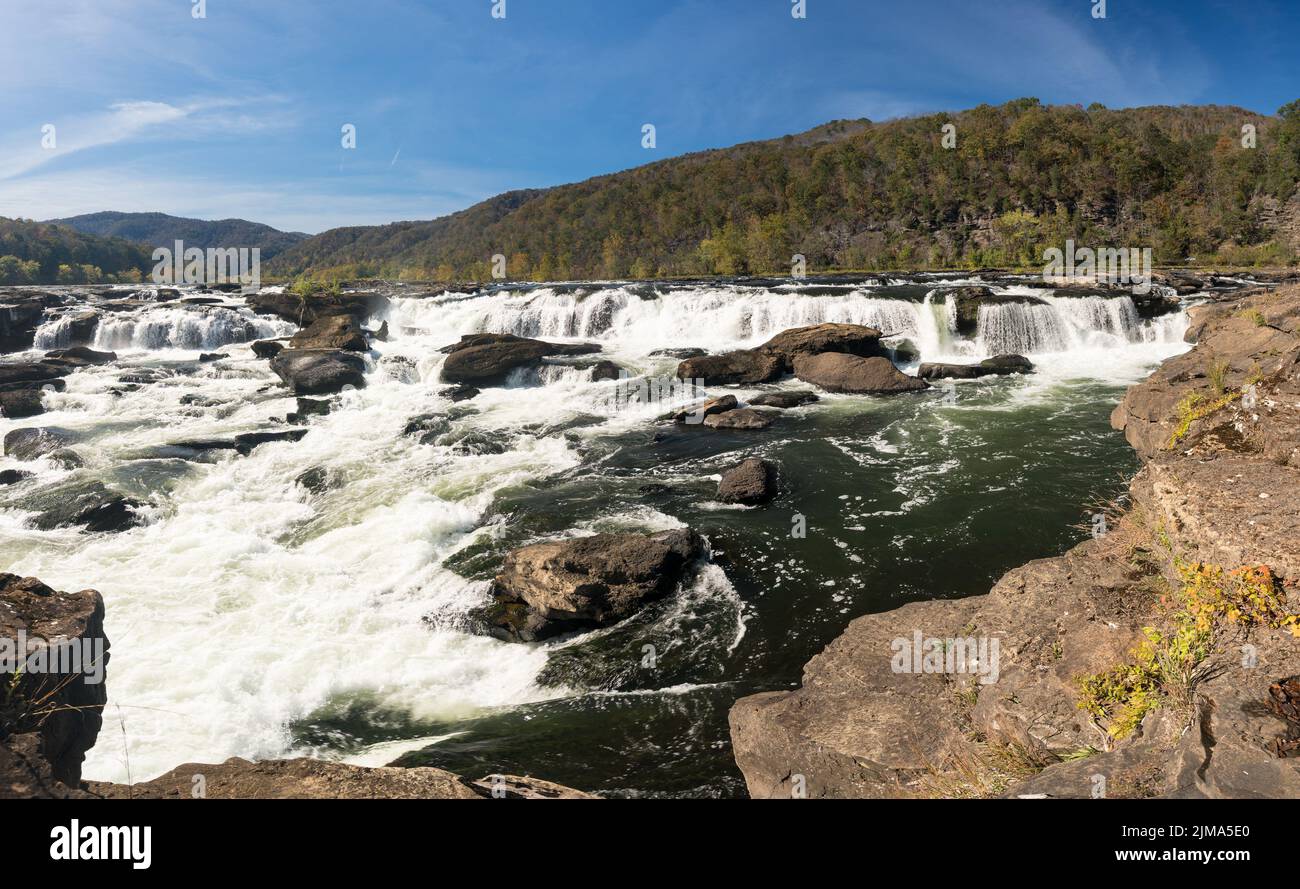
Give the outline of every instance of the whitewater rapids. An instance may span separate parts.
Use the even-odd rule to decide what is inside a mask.
[[[391,339],[375,344],[365,389],[343,393],[332,414],[314,419],[301,442],[264,445],[249,455],[186,463],[152,456],[166,442],[264,430],[296,407],[248,344],[255,339],[287,335],[293,326],[229,305],[198,311],[157,306],[101,322],[94,346],[118,351],[119,362],[68,376],[66,392],[49,394],[40,422],[0,420],[0,434],[26,424],[73,429],[90,473],[149,502],[145,525],[116,535],[34,531],[16,509],[0,509],[0,566],[62,589],[98,588],[105,596],[111,655],[103,730],[84,767],[88,780],[147,780],[181,763],[313,753],[295,745],[290,726],[323,709],[357,698],[422,719],[452,719],[575,693],[538,682],[550,651],[467,634],[459,621],[488,595],[485,581],[468,581],[442,566],[445,558],[501,530],[493,501],[505,490],[570,472],[583,465],[583,442],[646,426],[673,405],[611,406],[611,383],[591,383],[588,371],[560,363],[481,394],[454,423],[507,444],[501,453],[463,455],[401,434],[410,417],[453,409],[438,381],[442,347],[469,333],[490,332],[602,344],[605,357],[638,374],[671,374],[677,361],[654,351],[695,347],[717,351],[755,346],[783,329],[824,322],[865,324],[912,343],[925,361],[969,361],[1012,351],[1030,356],[1040,373],[1015,380],[1019,399],[1069,399],[1074,381],[1122,386],[1140,378],[1153,364],[1185,349],[1183,313],[1143,321],[1129,298],[1056,296],[1025,288],[1044,303],[985,306],[974,340],[956,334],[954,305],[937,292],[910,299],[860,285],[818,295],[736,286],[665,288],[650,299],[638,288],[611,284],[586,293],[551,287],[479,295],[397,296],[371,326],[388,321]],[[677,519],[648,507],[633,514],[601,516],[584,529],[671,527]],[[294,482],[301,472],[320,467],[347,483],[317,496]],[[37,349],[55,348],[68,341],[65,321],[38,330]],[[25,465],[42,485],[65,478],[68,472],[44,460]],[[698,594],[726,600],[735,595],[715,571]],[[144,369],[162,370],[160,380],[135,388],[121,379]],[[228,358],[196,367],[194,351],[218,349]],[[806,410],[827,409],[852,397],[833,396]],[[735,634],[745,632],[739,602],[736,606]]]

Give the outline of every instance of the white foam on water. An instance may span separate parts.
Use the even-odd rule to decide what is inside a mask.
[[[547,287],[525,292],[395,299],[388,313],[391,341],[376,344],[366,389],[343,394],[331,415],[315,419],[301,442],[265,444],[246,458],[220,452],[212,463],[160,464],[171,475],[152,497],[146,526],[111,535],[31,531],[15,511],[0,509],[0,565],[63,589],[97,588],[105,595],[112,652],[105,728],[85,765],[87,778],[122,781],[152,777],[183,762],[292,755],[289,725],[340,701],[359,696],[428,719],[450,719],[573,692],[538,685],[547,647],[509,644],[463,632],[458,621],[486,599],[486,583],[466,580],[440,566],[449,555],[494,531],[487,517],[499,491],[573,470],[582,458],[559,428],[582,439],[642,427],[691,399],[641,404],[610,397],[641,375],[672,374],[677,360],[649,354],[662,348],[700,347],[715,351],[753,346],[790,327],[833,321],[870,325],[913,341],[925,360],[976,359],[1023,343],[1039,373],[1018,379],[1015,399],[1040,398],[1076,381],[1132,382],[1162,358],[1181,352],[1185,315],[1142,321],[1129,301],[1047,296],[1033,312],[991,306],[988,329],[979,341],[957,337],[953,302],[934,293],[921,302],[881,296],[865,284],[821,297],[725,285],[669,290],[647,300],[625,284],[583,295]],[[240,311],[156,306],[102,321],[95,345],[127,353],[117,365],[80,371],[67,378],[67,392],[48,394],[41,424],[71,428],[92,475],[104,474],[168,442],[265,430],[296,406],[244,340],[286,335],[293,326]],[[485,388],[453,428],[474,430],[506,446],[504,453],[466,456],[401,435],[409,417],[448,410],[438,379],[443,346],[476,331],[601,343],[603,354],[555,361],[505,387]],[[220,348],[231,358],[127,391],[120,384],[124,363],[158,364],[178,350]],[[745,632],[744,609],[722,570],[706,565],[678,607],[713,603],[735,613],[733,651]],[[575,525],[575,531],[678,528],[679,519],[648,507]],[[831,395],[807,410],[891,411],[889,401]],[[346,480],[339,488],[310,496],[293,479],[315,466]],[[635,376],[631,381],[591,382],[586,363],[612,358]],[[69,475],[43,461],[28,465],[0,457],[0,468],[36,469],[42,483]],[[936,476],[908,480],[926,497]],[[878,458],[904,445],[881,437]],[[33,421],[0,419],[0,434]],[[186,395],[203,398],[203,406],[181,404]]]

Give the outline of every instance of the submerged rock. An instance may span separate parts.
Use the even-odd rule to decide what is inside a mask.
[[[591,381],[610,381],[620,379],[623,373],[623,369],[614,362],[608,360],[599,362],[591,368]]]
[[[75,346],[70,348],[53,350],[45,353],[45,362],[75,368],[104,365],[116,361],[118,357],[115,352],[94,350],[84,346]]]
[[[719,483],[718,498],[721,502],[755,505],[770,501],[777,494],[777,475],[775,466],[768,461],[755,457],[747,459],[723,474]]]
[[[921,379],[971,379],[994,375],[1000,375],[1032,373],[1035,367],[1028,359],[1018,355],[999,355],[973,364],[923,363],[918,367],[917,376]]]
[[[759,394],[749,399],[747,405],[755,407],[771,407],[781,409],[788,409],[819,401],[818,395],[810,390],[786,390]]]
[[[0,486],[9,486],[26,480],[33,477],[33,473],[21,470],[9,469],[5,470],[0,470]]]
[[[317,399],[298,397],[297,402],[297,410],[285,416],[287,421],[295,424],[303,422],[307,418],[315,416],[326,416],[331,412],[332,406],[331,401],[324,399]]]
[[[30,521],[31,526],[40,530],[79,526],[93,532],[116,532],[128,529],[140,523],[135,511],[143,504],[107,488],[99,481],[81,480],[61,484],[38,490],[17,499],[11,505],[21,510],[37,513]]]
[[[673,416],[674,423],[694,425],[702,423],[707,416],[736,409],[738,405],[738,399],[733,395],[729,394],[707,400],[703,404],[676,412]]]
[[[317,466],[300,473],[295,479],[295,483],[309,491],[317,494],[325,492],[334,486],[335,480],[333,474],[324,467]]]
[[[441,380],[452,383],[485,385],[503,382],[510,371],[522,367],[538,366],[543,358],[558,355],[579,355],[600,352],[601,346],[594,344],[557,344],[505,334],[476,334],[465,336],[457,343],[441,350],[448,355],[441,370]]]
[[[450,430],[450,422],[446,416],[441,414],[430,413],[416,416],[408,420],[402,431],[403,436],[416,437],[421,444],[431,445],[436,443],[439,437]]]
[[[263,444],[279,442],[296,442],[300,440],[307,434],[308,430],[301,428],[240,434],[235,436],[235,450],[244,456],[248,455],[256,448]]]
[[[476,397],[480,394],[480,390],[474,387],[465,385],[461,385],[444,389],[439,393],[450,400],[454,403],[472,399]]]
[[[680,529],[653,534],[609,533],[530,545],[510,553],[493,584],[494,603],[484,614],[491,635],[511,641],[536,641],[564,633],[592,629],[622,621],[647,603],[672,593],[703,549],[701,538],[692,530]]]
[[[877,357],[865,358],[842,353],[823,353],[818,355],[800,356],[795,359],[794,370],[798,378],[830,392],[862,394],[887,394],[925,389],[929,387],[925,381],[903,374],[887,358]]]
[[[284,349],[271,360],[271,368],[286,385],[290,386],[296,395],[316,395],[337,393],[347,386],[359,388],[365,385],[365,360],[356,352]]]
[[[21,461],[35,460],[68,446],[75,441],[75,436],[67,430],[51,427],[42,428],[25,427],[12,430],[5,435],[3,443],[5,455]]]

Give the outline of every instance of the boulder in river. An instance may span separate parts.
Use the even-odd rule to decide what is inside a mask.
[[[787,409],[818,401],[819,398],[816,393],[810,390],[785,390],[781,391],[763,393],[748,399],[747,405],[753,407],[770,407],[780,409]]]
[[[676,376],[681,379],[701,381],[703,385],[748,385],[775,381],[785,373],[785,360],[779,355],[758,350],[739,350],[716,355],[709,355],[686,359],[678,365]]]
[[[757,505],[771,500],[777,494],[777,474],[775,466],[767,461],[754,456],[745,460],[722,475],[718,490],[718,499],[723,502],[750,505]]]
[[[479,385],[501,383],[513,369],[540,365],[542,358],[559,355],[578,355],[599,352],[601,347],[595,344],[558,344],[506,334],[475,334],[465,336],[458,342],[441,350],[448,355],[441,370],[441,377],[444,382]]]
[[[279,442],[296,442],[300,440],[307,434],[308,430],[303,428],[290,429],[239,434],[235,436],[235,450],[243,456],[247,456],[256,448],[263,444]]]
[[[33,473],[22,470],[8,469],[4,470],[0,470],[0,486],[7,486],[12,485],[33,477]]]
[[[703,550],[701,538],[691,529],[677,529],[649,535],[630,533],[607,533],[530,545],[510,553],[493,584],[494,603],[484,613],[491,635],[511,641],[536,641],[564,633],[592,629],[621,621],[652,601],[672,593]]]
[[[599,362],[591,368],[591,381],[606,381],[619,380],[624,370],[617,364],[608,360]]]
[[[26,641],[25,669],[17,674],[0,674],[0,687],[5,688],[5,731],[11,740],[29,734],[39,738],[36,753],[49,765],[52,778],[74,789],[79,785],[84,754],[94,745],[102,724],[102,710],[107,700],[105,678],[109,652],[103,625],[104,603],[99,593],[91,589],[73,593],[55,591],[35,578],[0,573],[0,639],[17,640],[21,632]],[[81,656],[77,661],[67,655],[73,645]],[[42,669],[30,669],[33,664],[44,665]]]
[[[925,381],[902,373],[885,357],[862,357],[841,353],[796,356],[794,367],[795,374],[799,379],[831,392],[862,394],[887,394],[925,389],[929,386]]]
[[[12,419],[26,418],[42,414],[44,410],[42,389],[36,388],[25,388],[8,391],[0,391],[0,416]]]
[[[677,412],[673,415],[674,422],[681,424],[697,425],[703,422],[705,418],[713,414],[734,410],[738,407],[738,399],[733,395],[729,394],[710,399],[698,406],[684,409]]]
[[[105,365],[116,361],[118,357],[116,353],[111,351],[99,351],[83,346],[74,346],[69,348],[53,350],[45,353],[45,363],[77,369],[83,367]]]
[[[284,349],[271,360],[270,367],[286,385],[290,386],[296,395],[317,395],[337,393],[347,386],[360,387],[365,385],[365,361],[357,352],[329,350],[306,350]]]
[[[840,323],[824,323],[815,325],[789,329],[778,334],[759,347],[760,351],[780,356],[785,362],[786,370],[792,369],[795,358],[800,355],[809,355],[830,352],[869,357],[884,355],[880,344],[881,330],[861,325]]]
[[[286,347],[284,342],[280,340],[263,340],[253,342],[251,347],[256,357],[263,359],[269,359],[273,358]]]
[[[47,293],[34,294],[30,291],[0,292],[0,352],[25,351],[33,346],[36,330],[42,323],[46,308],[61,304],[61,297]]]
[[[0,389],[5,389],[37,387],[71,374],[73,367],[55,362],[42,361],[5,364],[0,364]]]
[[[142,504],[107,488],[100,482],[92,480],[81,480],[56,485],[38,490],[15,500],[12,505],[21,510],[38,513],[29,523],[40,530],[51,530],[55,528],[80,526],[91,532],[114,532],[124,530],[138,524],[139,520],[135,512]]]
[[[745,408],[738,408],[707,415],[702,422],[704,426],[715,429],[731,429],[754,430],[765,429],[773,423],[773,413]]]
[[[289,341],[288,348],[302,350],[308,349],[365,352],[369,350],[369,344],[365,334],[360,325],[352,316],[344,315],[323,316],[292,336]]]
[[[1032,373],[1034,369],[1033,364],[1028,359],[1018,355],[1000,355],[972,364],[924,363],[918,367],[917,376],[924,380],[943,379],[971,379],[994,375],[1005,375],[1019,373]]]
[[[306,328],[321,317],[344,315],[363,320],[387,307],[387,298],[380,294],[367,292],[351,292],[332,294],[314,294],[306,297],[290,292],[263,292],[251,293],[244,296],[247,303],[256,313],[276,316]]]
[[[4,454],[20,461],[31,461],[66,447],[74,442],[75,436],[67,430],[51,427],[42,428],[32,427],[24,427],[8,431],[3,440]]]

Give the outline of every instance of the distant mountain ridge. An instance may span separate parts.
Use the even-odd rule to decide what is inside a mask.
[[[265,273],[280,276],[485,280],[493,275],[493,257],[504,255],[510,279],[602,278],[789,273],[795,253],[805,257],[808,270],[1042,266],[1042,251],[1068,239],[1096,246],[1150,246],[1161,264],[1197,260],[1235,265],[1294,264],[1300,245],[1300,100],[1270,116],[1228,105],[1126,108],[1049,106],[1029,97],[995,106],[880,122],[834,121],[805,133],[685,155],[549,189],[508,192],[438,220],[333,229],[304,240],[275,257]]]
[[[265,261],[309,237],[306,233],[281,231],[266,225],[241,219],[205,220],[173,216],[159,212],[134,213],[111,211],[105,211],[47,221],[52,224],[64,225],[84,233],[104,237],[115,237],[149,246],[171,248],[176,240],[184,241],[186,248],[232,247],[261,248],[261,259]]]

